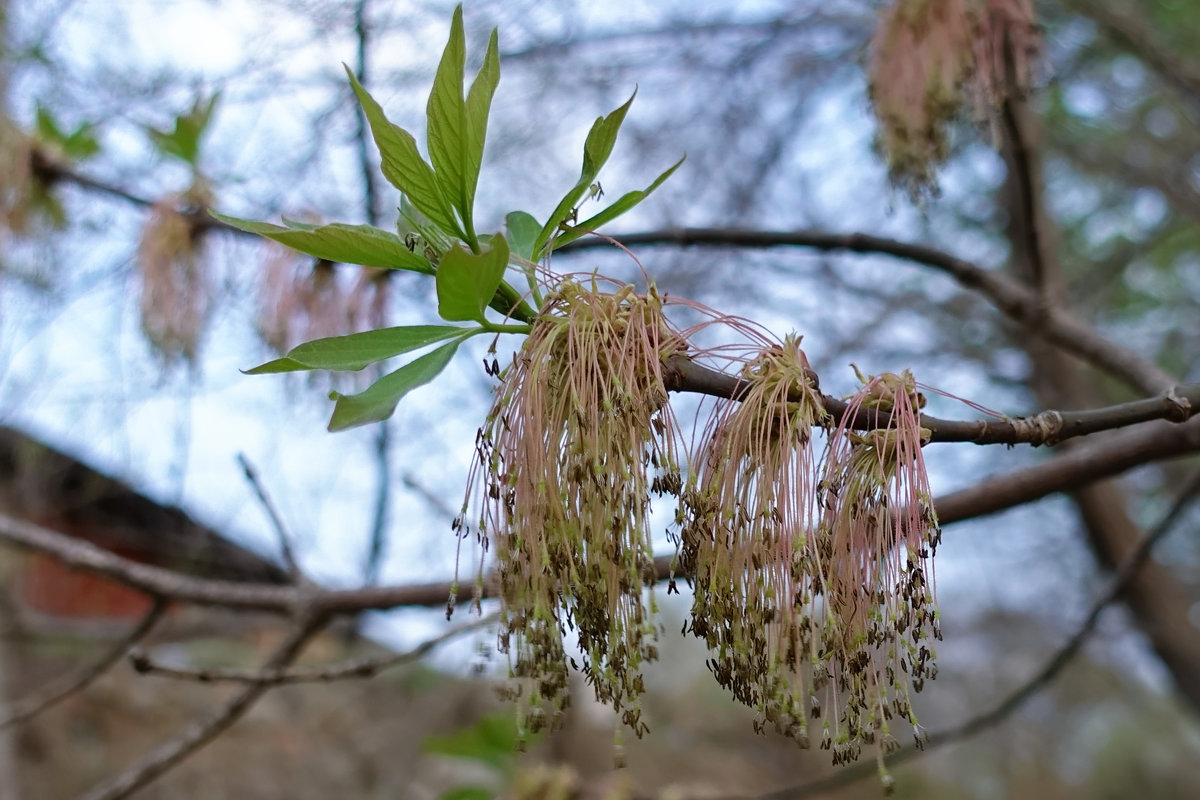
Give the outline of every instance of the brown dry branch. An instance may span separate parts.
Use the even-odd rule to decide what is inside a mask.
[[[301,582],[303,576],[296,560],[293,543],[295,539],[288,530],[254,467],[243,453],[239,453],[237,459],[245,477],[271,522],[279,543],[282,558],[293,583]]]
[[[241,683],[279,685],[301,683],[330,682],[339,680],[372,678],[384,671],[418,660],[443,643],[494,624],[500,619],[498,613],[488,615],[455,627],[404,652],[376,658],[361,658],[327,666],[268,670],[246,670],[226,668],[187,669],[159,663],[145,653],[135,652],[130,654],[131,663],[138,672],[204,683]]]
[[[149,633],[162,616],[169,604],[161,598],[156,598],[155,602],[135,627],[125,636],[108,648],[101,656],[91,663],[83,666],[74,673],[52,683],[10,705],[0,717],[0,730],[32,718],[61,701],[84,689],[104,674]]]
[[[1107,339],[1103,334],[1065,309],[1047,303],[1038,293],[1014,279],[994,270],[988,270],[935,248],[862,233],[843,234],[809,230],[775,231],[733,228],[669,228],[616,236],[622,246],[661,245],[681,247],[704,245],[757,249],[780,247],[803,247],[825,252],[843,251],[871,255],[886,255],[935,269],[948,275],[965,288],[979,292],[999,310],[1033,334],[1043,338],[1079,359],[1120,380],[1141,393],[1150,395],[1169,390],[1177,381],[1152,362],[1135,352]],[[565,252],[608,245],[605,240],[583,237],[561,249]]]
[[[271,684],[259,682],[243,687],[207,718],[197,719],[175,737],[163,743],[125,770],[81,796],[78,800],[119,800],[130,795],[172,768],[197,750],[217,737],[247,712],[260,697],[271,688]],[[263,671],[282,670],[296,659],[307,642],[324,628],[329,618],[325,615],[301,611],[284,640],[265,662]]]

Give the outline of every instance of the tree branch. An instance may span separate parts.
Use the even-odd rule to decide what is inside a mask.
[[[1183,425],[1155,424],[1133,431],[1118,433],[1095,442],[1087,443],[1045,462],[985,480],[971,487],[936,498],[935,505],[939,519],[944,524],[985,516],[1060,492],[1070,491],[1150,462],[1192,454],[1200,451],[1200,418]]]
[[[237,459],[245,477],[268,516],[276,533],[280,547],[281,555],[290,578],[293,583],[301,582],[303,576],[296,559],[293,539],[260,479],[256,470],[243,453],[238,453]]]
[[[147,635],[162,616],[168,605],[161,597],[157,599],[135,628],[92,663],[84,666],[71,675],[54,682],[10,705],[5,714],[0,717],[0,730],[29,719],[88,686],[122,658],[134,645]]]
[[[323,667],[264,670],[244,670],[225,668],[190,669],[171,666],[154,661],[145,653],[130,653],[131,664],[138,672],[206,683],[224,682],[278,685],[300,683],[329,682],[346,679],[364,679],[371,678],[386,670],[418,660],[440,645],[461,635],[484,628],[498,621],[499,614],[492,614],[451,629],[405,652],[377,658],[362,658]]]
[[[977,444],[1054,444],[1071,438],[1156,420],[1165,419],[1181,423],[1187,421],[1200,407],[1200,384],[1190,384],[1173,388],[1155,397],[1096,409],[1077,411],[1048,410],[1026,417],[966,421],[948,420],[922,415],[920,424],[931,432],[930,442],[971,442]],[[667,389],[673,391],[690,392],[738,400],[747,387],[739,378],[708,368],[682,356],[674,356],[667,360]],[[890,418],[888,413],[861,409],[850,427],[857,429],[885,428]],[[824,406],[836,422],[840,422],[848,407],[846,402],[827,395],[823,397]]]
[[[675,228],[614,236],[624,246],[657,245],[684,247],[701,245],[728,246],[743,248],[804,247],[826,252],[840,251],[891,256],[936,269],[949,275],[966,288],[980,292],[999,310],[1028,329],[1089,364],[1120,379],[1143,394],[1151,395],[1167,391],[1176,381],[1156,365],[1133,351],[1107,339],[1095,329],[1064,309],[1047,305],[1037,292],[998,272],[987,270],[934,248],[861,233],[838,234],[815,231],[768,231],[741,229]],[[562,248],[561,252],[609,246],[607,240],[584,236]]]
[[[152,595],[198,605],[223,607],[235,610],[256,610],[287,614],[304,605],[328,614],[347,614],[406,606],[437,606],[446,603],[451,587],[450,581],[337,590],[198,579],[167,570],[130,561],[91,544],[0,513],[0,538],[14,545],[43,552],[73,567],[93,571]],[[942,525],[991,514],[1059,492],[1071,490],[1150,462],[1200,452],[1200,417],[1181,425],[1158,423],[1115,434],[1039,464],[983,481],[978,485],[935,499],[935,508]],[[674,555],[655,558],[655,576],[659,581],[671,578]],[[490,586],[482,586],[482,597],[490,597]]]
[[[272,686],[268,683],[253,683],[240,690],[207,719],[198,719],[172,739],[164,743],[122,772],[83,795],[79,800],[117,800],[126,797],[159,777],[219,735],[245,714],[260,697]],[[307,642],[324,628],[328,618],[322,615],[314,616],[305,614],[298,619],[285,639],[264,664],[264,671],[281,669],[295,660]]]

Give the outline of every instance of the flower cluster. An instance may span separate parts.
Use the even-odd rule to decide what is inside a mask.
[[[977,118],[984,119],[1005,99],[1028,89],[1040,41],[1031,0],[897,0],[886,12],[871,43],[869,73],[871,101],[880,123],[879,143],[888,160],[891,177],[914,191],[933,184],[933,170],[948,156],[947,125],[966,103],[971,105]]]
[[[644,731],[638,699],[643,690],[640,665],[657,657],[651,586],[654,574],[649,519],[651,495],[678,494],[682,481],[676,446],[677,428],[668,405],[663,376],[663,359],[684,351],[685,341],[667,325],[658,294],[636,295],[630,285],[608,294],[566,279],[548,299],[524,345],[503,374],[497,398],[477,441],[478,461],[467,495],[481,498],[475,533],[496,552],[502,613],[501,647],[510,653],[511,672],[522,692],[528,689],[526,723],[531,732],[553,723],[567,702],[567,658],[562,641],[567,629],[574,629],[584,661],[582,668],[598,699],[611,704],[638,735]],[[473,530],[464,513],[456,524],[462,536]]]
[[[686,337],[668,324],[656,291],[638,296],[629,285],[608,294],[567,279],[550,295],[522,348],[503,372],[495,403],[479,437],[468,500],[456,528],[495,549],[497,590],[502,604],[501,649],[509,653],[514,687],[508,693],[523,698],[530,731],[553,724],[568,701],[567,630],[577,633],[583,671],[599,699],[611,704],[639,736],[645,729],[637,699],[643,691],[640,665],[656,657],[649,516],[652,496],[676,495],[680,567],[694,583],[694,604],[687,627],[713,651],[707,666],[738,701],[758,710],[757,730],[769,726],[806,747],[815,740],[842,764],[873,744],[879,759],[898,745],[889,721],[906,720],[921,743],[910,694],[935,674],[933,640],[939,638],[930,560],[939,536],[921,449],[927,435],[919,423],[922,398],[910,373],[866,377],[835,420],[796,337],[764,345],[743,365],[736,399],[717,403],[701,429],[685,484],[678,428],[667,401],[663,362],[690,353]]]
[[[178,210],[181,205],[186,208],[204,208],[208,197],[203,189],[195,189],[182,197],[167,197],[154,204],[142,232],[137,259],[141,284],[142,327],[151,345],[167,359],[194,360],[214,302],[214,288],[212,278],[200,258],[198,216]]]
[[[832,433],[819,489],[822,511],[817,534],[822,564],[819,570],[826,620],[825,652],[832,654],[830,696],[840,711],[827,722],[822,744],[832,741],[836,762],[854,759],[860,743],[875,743],[880,754],[897,746],[887,724],[894,716],[912,723],[916,745],[924,744],[911,704],[910,687],[919,692],[927,678],[936,677],[932,640],[941,638],[934,597],[931,558],[940,537],[921,449],[925,434],[920,426],[919,409],[924,403],[909,372],[868,377],[859,391],[852,397],[838,427]],[[874,426],[864,434],[851,432],[850,424],[865,413]]]
[[[388,316],[390,270],[362,268],[352,286],[340,280],[332,263],[319,260],[314,264],[311,258],[298,258],[294,252],[278,246],[268,248],[260,275],[257,327],[262,338],[271,348],[282,354],[304,341],[384,327]]]
[[[714,654],[708,663],[721,685],[731,690],[738,701],[759,711],[763,722],[803,743],[808,737],[804,676],[796,667],[809,662],[814,644],[812,625],[797,599],[807,589],[803,566],[811,561],[816,515],[816,462],[812,447],[812,433],[825,411],[798,340],[789,338],[781,347],[768,347],[741,372],[748,388],[739,403],[727,403],[713,415],[684,498],[680,542],[682,567],[694,580],[694,602],[690,627],[693,634],[704,639]]]
[[[863,744],[874,744],[880,757],[897,745],[888,725],[893,716],[910,721],[921,741],[911,706],[909,685],[918,691],[936,672],[930,640],[939,636],[928,562],[939,536],[921,454],[920,397],[910,374],[871,377],[849,402],[839,424],[830,430],[824,459],[818,459],[813,449],[813,429],[828,425],[821,396],[797,340],[788,339],[782,347],[767,348],[742,371],[747,388],[736,406],[719,412],[712,422],[685,497],[680,549],[684,568],[694,578],[695,594],[690,629],[714,650],[708,667],[737,700],[759,711],[758,729],[768,726],[808,747],[812,738],[811,721],[822,717],[819,746],[832,751],[835,764],[857,759]],[[850,428],[861,415],[874,415],[872,431],[860,434]]]

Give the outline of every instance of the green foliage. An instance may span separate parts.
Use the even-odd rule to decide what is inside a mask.
[[[295,250],[324,260],[368,266],[408,270],[433,275],[434,269],[425,257],[411,251],[398,235],[367,225],[352,225],[337,223],[320,226],[314,226],[285,221],[285,226],[246,220],[211,212],[214,218],[233,227],[269,238]]]
[[[478,327],[422,326],[386,329],[304,343],[282,357],[246,371],[252,375],[315,369],[355,370],[439,341],[450,341],[379,379],[364,391],[354,395],[331,394],[336,403],[328,428],[338,430],[388,418],[404,395],[438,376],[466,338],[485,333],[528,333],[537,312],[503,276],[512,261],[525,274],[534,302],[541,302],[535,265],[555,246],[573,240],[633,208],[670,176],[683,160],[670,167],[643,190],[631,192],[574,228],[566,224],[577,219],[579,202],[600,194],[596,178],[615,146],[617,134],[634,98],[595,122],[586,138],[581,175],[544,224],[522,210],[506,215],[508,234],[476,235],[473,206],[482,163],[490,106],[500,79],[497,32],[493,29],[480,69],[464,96],[466,49],[461,6],[454,11],[449,38],[441,58],[426,107],[429,161],[421,155],[414,135],[389,120],[378,103],[347,68],[348,78],[379,150],[384,177],[401,192],[399,234],[369,226],[338,223],[317,226],[285,220],[283,226],[214,214],[222,223],[260,235],[317,258],[335,262],[413,271],[435,276],[438,315],[447,322],[476,322]],[[160,150],[195,164],[199,141],[217,98],[213,98],[177,119],[174,132],[151,131]],[[518,323],[489,321],[488,308]]]
[[[528,212],[520,211],[509,212],[506,217],[507,239],[512,249],[513,254],[526,260],[532,261],[535,243],[542,225]]]
[[[371,129],[372,135],[381,154],[382,171],[386,179],[404,194],[417,209],[439,228],[460,238],[465,237],[454,218],[452,209],[431,166],[420,155],[415,139],[410,133],[389,121],[379,105],[361,85],[347,66],[347,74]]]
[[[201,139],[206,131],[219,98],[219,92],[206,99],[198,97],[190,110],[177,116],[172,129],[162,130],[147,126],[146,130],[153,144],[163,155],[179,159],[195,168],[199,165]]]
[[[330,396],[336,403],[328,427],[330,431],[343,430],[372,422],[382,421],[390,417],[401,399],[411,391],[430,382],[442,372],[461,344],[470,334],[459,337],[381,378],[361,393],[350,395],[332,392]]]
[[[461,5],[454,10],[450,37],[438,68],[428,103],[428,146],[431,160],[443,192],[458,212],[466,242],[477,252],[478,244],[473,226],[472,209],[482,158],[491,101],[499,81],[498,36],[496,30],[492,32],[482,68],[473,83],[465,100],[462,93],[465,63],[465,50]]]
[[[555,240],[555,246],[561,246],[606,224],[637,205],[664,182],[683,163],[685,156],[661,174],[645,189],[626,193],[614,203],[597,214],[573,226],[568,230],[560,234]]]
[[[246,371],[246,374],[263,374],[316,369],[358,371],[369,365],[454,337],[461,337],[470,333],[468,329],[455,326],[409,326],[378,329],[344,336],[332,337],[307,342],[294,348],[283,358],[274,360]]]
[[[636,95],[636,89],[627,102],[606,116],[596,119],[585,140],[582,170],[579,179],[560,201],[542,229],[534,245],[533,252],[536,260],[545,254],[545,247],[559,226],[575,217],[577,205],[594,182],[613,149],[619,129]]]
[[[510,771],[514,760],[514,752],[522,740],[513,715],[505,713],[485,716],[474,725],[444,736],[428,736],[424,739],[423,748],[426,752],[478,762],[500,771]]]
[[[470,321],[487,322],[484,312],[492,300],[502,280],[509,258],[509,248],[503,235],[492,236],[491,248],[481,255],[474,255],[459,247],[452,248],[441,259],[436,276],[436,284],[439,314],[447,321]]]
[[[96,154],[101,149],[94,133],[94,125],[90,123],[83,123],[68,133],[63,130],[48,109],[39,104],[36,116],[36,132],[39,143],[55,146],[63,155],[72,160],[84,160]]]
[[[510,784],[517,770],[517,756],[522,740],[513,716],[509,714],[494,714],[485,716],[474,725],[443,736],[430,735],[424,738],[422,748],[426,753],[451,757],[484,765],[496,775],[496,785]],[[441,794],[438,800],[491,800],[498,795],[495,788],[473,784],[452,788]]]

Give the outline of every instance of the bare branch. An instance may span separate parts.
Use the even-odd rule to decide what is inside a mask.
[[[85,688],[105,673],[116,663],[138,642],[146,636],[162,616],[168,605],[164,599],[157,598],[150,609],[130,632],[92,663],[84,666],[73,674],[53,682],[34,693],[14,702],[0,718],[0,730],[29,719]]]
[[[937,498],[935,504],[940,522],[946,524],[991,514],[1059,492],[1070,491],[1150,462],[1191,454],[1200,451],[1200,418],[1182,425],[1154,424],[1132,431],[1118,433],[1098,441],[1084,444],[1053,459],[1006,474],[987,479],[971,487]]]
[[[139,761],[114,777],[81,796],[80,800],[117,800],[126,797],[159,777],[226,730],[244,714],[271,686],[267,683],[253,683],[241,689],[208,718],[196,720],[178,735],[147,754]],[[295,660],[307,642],[324,628],[328,618],[324,616],[303,616],[298,620],[285,639],[264,664],[265,671],[281,669]]]
[[[1055,444],[1071,438],[1161,419],[1184,423],[1200,408],[1200,383],[1175,387],[1159,396],[1097,409],[1074,411],[1048,410],[1024,417],[968,421],[948,420],[922,415],[920,424],[931,432],[930,442],[970,442],[978,444]],[[703,366],[685,357],[673,356],[667,361],[668,371],[667,389],[674,391],[685,391],[738,400],[745,388],[741,379]],[[886,426],[890,418],[888,413],[868,410],[860,412],[850,426],[857,429],[868,429]],[[847,408],[845,401],[825,395],[823,401],[826,410],[839,423]]]
[[[1064,309],[1047,305],[1037,292],[998,272],[984,269],[934,248],[861,233],[838,234],[815,231],[767,231],[743,229],[675,228],[615,236],[624,245],[660,245],[684,247],[699,245],[727,246],[745,248],[804,247],[824,251],[847,251],[856,253],[886,255],[934,268],[949,275],[966,288],[981,292],[999,310],[1028,329],[1082,360],[1116,377],[1147,396],[1167,391],[1176,381],[1156,365],[1133,351],[1107,339],[1094,328]],[[566,245],[561,252],[608,246],[607,240],[585,237]]]
[[[1195,470],[1181,489],[1167,512],[1120,565],[1110,578],[1103,591],[1096,597],[1084,619],[1070,637],[1046,662],[1043,667],[988,711],[945,729],[930,733],[922,750],[910,745],[887,757],[888,764],[901,763],[928,751],[954,743],[978,734],[1002,722],[1053,681],[1078,653],[1095,628],[1103,611],[1117,600],[1156,546],[1172,529],[1179,517],[1200,491],[1200,470]],[[757,796],[754,800],[798,800],[823,794],[879,774],[876,763],[862,762],[821,780]]]
[[[264,670],[245,670],[222,668],[188,669],[162,664],[153,660],[145,653],[131,653],[130,658],[134,668],[139,672],[205,683],[225,682],[278,685],[300,683],[329,682],[346,679],[364,679],[371,678],[386,670],[416,661],[440,645],[459,636],[487,627],[499,620],[499,614],[492,614],[471,622],[455,627],[405,652],[377,658],[363,658],[323,667]]]
[[[284,523],[277,509],[260,480],[256,470],[243,453],[238,453],[237,459],[247,480],[270,519],[278,539],[282,556],[292,582],[300,582],[302,574],[295,557],[294,540]]]

